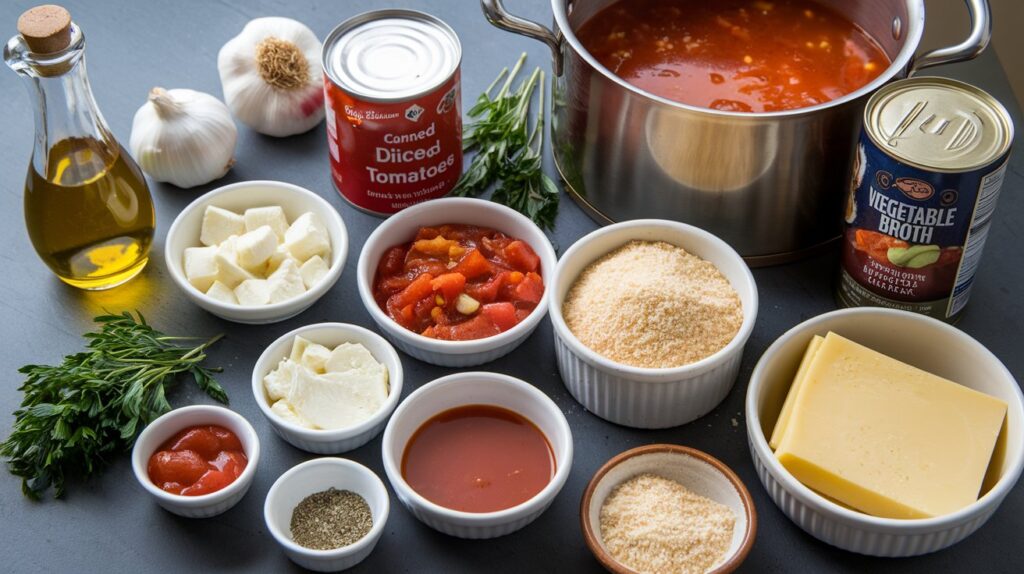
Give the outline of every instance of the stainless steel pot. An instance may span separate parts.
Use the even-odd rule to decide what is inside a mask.
[[[987,0],[966,0],[972,22],[971,35],[961,44],[915,56],[925,25],[924,0],[819,0],[858,24],[880,44],[893,63],[879,78],[857,91],[827,103],[795,110],[765,113],[738,113],[695,107],[659,97],[632,86],[598,63],[582,46],[574,33],[595,13],[616,0],[552,0],[554,30],[507,13],[501,0],[480,0],[487,18],[495,26],[544,41],[552,50],[554,77],[552,113],[553,150],[556,164],[571,194],[592,217],[602,223],[648,217],[675,219],[707,229],[725,239],[754,266],[794,260],[839,236],[843,199],[848,182],[853,146],[860,129],[863,108],[871,93],[885,83],[930,66],[969,59],[981,53],[989,42],[991,25]]]

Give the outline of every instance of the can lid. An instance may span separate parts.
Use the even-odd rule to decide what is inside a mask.
[[[457,35],[447,24],[433,16],[412,10],[378,10],[353,17],[336,28],[325,41],[323,51],[323,65],[325,73],[344,90],[367,99],[381,101],[396,101],[429,92],[446,82],[460,65],[461,48]]]
[[[875,143],[894,157],[906,163],[929,170],[944,172],[962,171],[985,166],[997,160],[1007,152],[1013,140],[1013,126],[1008,112],[996,99],[979,88],[952,79],[933,77],[918,77],[892,83],[880,89],[869,101],[865,110],[865,128]]]
[[[924,169],[941,172],[961,171],[984,167],[1005,155],[1014,137],[1014,127],[1006,108],[989,94],[974,86],[946,78],[913,78],[888,84],[871,97],[864,111],[864,128],[873,141],[900,161]]]

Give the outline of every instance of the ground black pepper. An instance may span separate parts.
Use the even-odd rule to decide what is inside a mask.
[[[359,495],[350,491],[332,488],[307,496],[293,510],[290,527],[294,542],[307,548],[318,550],[329,550],[353,544],[365,536],[372,528],[372,514],[366,501]]]

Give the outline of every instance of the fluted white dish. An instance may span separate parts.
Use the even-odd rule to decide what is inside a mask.
[[[814,537],[845,550],[874,556],[903,557],[924,554],[948,547],[970,535],[988,520],[1017,482],[1024,465],[1024,398],[1014,377],[998,359],[980,343],[959,329],[923,315],[896,310],[866,307],[840,310],[817,316],[790,329],[766,350],[753,371],[747,393],[745,407],[748,443],[757,474],[774,503],[795,523]],[[887,355],[958,383],[1006,401],[1009,407],[1001,441],[1005,441],[1005,455],[993,463],[998,480],[986,481],[982,496],[975,502],[952,514],[926,519],[898,519],[874,517],[842,507],[822,497],[795,479],[775,458],[767,440],[771,433],[807,345],[814,335],[826,335],[830,330]]]
[[[153,421],[139,434],[132,451],[132,467],[136,478],[142,487],[154,497],[160,506],[172,513],[189,518],[205,518],[215,516],[227,511],[241,500],[251,486],[260,457],[260,446],[259,439],[252,425],[242,416],[226,408],[212,405],[193,405],[171,410]],[[186,496],[169,493],[161,489],[150,480],[148,473],[148,462],[153,453],[166,441],[185,428],[198,425],[219,425],[233,432],[240,441],[248,461],[246,466],[238,478],[220,490],[204,495]]]
[[[412,393],[396,410],[384,433],[382,449],[382,457],[387,477],[400,501],[416,518],[440,532],[462,538],[479,539],[499,537],[520,529],[532,522],[548,508],[566,482],[572,465],[573,455],[572,434],[563,413],[547,395],[524,381],[505,375],[486,372],[464,372],[440,378],[424,385]],[[532,421],[546,436],[554,454],[556,469],[551,481],[536,495],[517,506],[494,512],[476,513],[453,510],[431,502],[411,488],[402,475],[401,463],[408,441],[422,425],[437,414],[456,407],[476,404],[493,405],[514,411]]]
[[[390,504],[387,490],[380,478],[369,468],[348,459],[324,457],[315,459],[299,464],[282,474],[268,491],[264,507],[264,517],[269,531],[291,560],[303,568],[321,572],[335,572],[350,568],[360,563],[371,553],[383,533],[389,514]],[[348,490],[361,496],[369,506],[372,517],[372,527],[365,536],[351,545],[329,550],[316,550],[304,547],[296,543],[291,536],[290,523],[293,510],[305,497],[333,488],[340,490]]]
[[[299,449],[320,454],[338,454],[358,448],[376,437],[384,428],[389,417],[397,405],[403,388],[404,375],[400,357],[393,347],[381,336],[367,329],[354,325],[339,323],[321,323],[301,327],[283,335],[269,345],[256,362],[251,377],[252,391],[257,404],[275,432],[283,439]],[[353,427],[330,430],[311,429],[299,426],[282,419],[271,410],[271,404],[267,397],[263,380],[266,375],[275,369],[282,360],[289,356],[295,336],[299,336],[331,349],[345,342],[362,344],[388,371],[389,394],[386,401],[372,417]]]
[[[546,313],[550,294],[549,281],[556,264],[556,256],[550,241],[541,229],[529,219],[512,209],[490,201],[470,198],[444,198],[423,203],[404,209],[381,223],[368,238],[360,254],[357,269],[357,283],[360,297],[366,310],[389,339],[402,351],[419,360],[440,366],[465,368],[489,362],[508,354],[522,343],[541,322]],[[444,224],[466,224],[491,228],[526,242],[540,258],[540,274],[545,283],[545,292],[537,307],[522,321],[507,331],[486,338],[462,341],[448,341],[429,338],[404,328],[389,317],[377,304],[373,296],[373,282],[379,262],[389,248],[412,241],[420,227]]]
[[[227,185],[213,190],[199,197],[180,212],[170,227],[165,244],[165,264],[172,279],[191,301],[214,315],[230,321],[249,324],[264,324],[282,321],[302,312],[322,297],[340,278],[348,253],[348,235],[346,227],[338,211],[320,196],[302,187],[278,181],[246,181]],[[331,256],[327,274],[311,288],[299,296],[281,302],[259,306],[248,306],[226,303],[211,297],[195,288],[187,279],[184,272],[184,252],[186,248],[201,246],[199,241],[203,215],[208,206],[215,206],[242,214],[248,207],[281,206],[290,222],[307,212],[315,213],[326,228],[331,241]]]
[[[634,220],[603,227],[581,238],[562,255],[549,286],[551,293],[549,313],[554,330],[556,357],[562,380],[572,396],[591,412],[611,422],[637,428],[667,428],[690,422],[708,413],[726,397],[736,379],[744,347],[753,329],[758,309],[758,293],[752,274],[740,255],[721,239],[701,229],[678,222],[659,220]],[[743,308],[743,321],[733,340],[715,354],[694,363],[674,368],[641,368],[618,363],[602,356],[585,346],[569,329],[561,311],[567,294],[578,277],[592,262],[633,240],[667,242],[716,265],[737,293]]]

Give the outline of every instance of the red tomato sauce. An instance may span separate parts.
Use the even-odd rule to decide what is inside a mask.
[[[601,64],[626,81],[650,93],[690,105],[738,112],[769,112],[807,107],[830,101],[861,88],[882,73],[891,64],[886,54],[866,32],[838,13],[811,0],[628,0],[619,0],[600,11],[583,25],[577,34],[582,44]]]
[[[510,329],[527,317],[540,303],[545,288],[540,272],[540,258],[526,242],[508,236],[496,230],[468,225],[444,225],[420,228],[413,241],[389,249],[379,262],[373,285],[375,300],[382,310],[403,327],[428,337],[446,340],[468,340],[489,337]]]
[[[238,437],[228,429],[215,425],[188,427],[164,442],[150,458],[147,469],[150,480],[158,487],[167,492],[187,496],[195,496],[212,493],[222,489],[235,481],[246,467],[248,461]]]
[[[556,462],[551,447],[542,431],[520,414],[493,405],[467,405],[442,412],[425,422],[411,437],[403,455],[402,476],[415,491],[434,503],[450,509],[468,512],[491,512],[510,508],[528,500],[545,488],[555,474]]]

